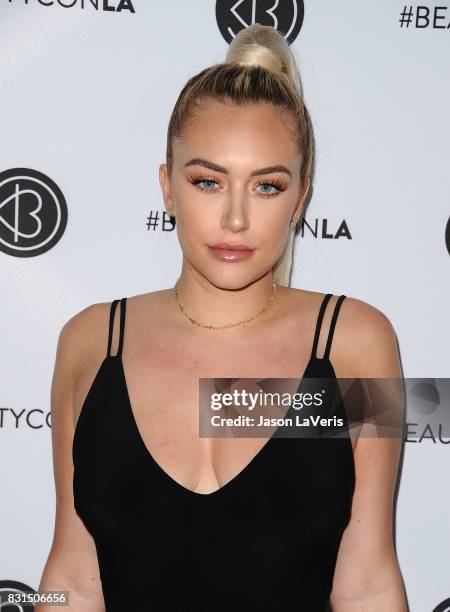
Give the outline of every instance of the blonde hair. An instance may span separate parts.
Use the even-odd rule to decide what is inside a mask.
[[[293,136],[302,157],[300,172],[300,184],[303,191],[309,183],[313,168],[314,148],[313,130],[308,110],[303,100],[303,92],[294,57],[287,42],[274,27],[254,24],[239,32],[230,45],[224,62],[210,66],[189,79],[181,91],[173,109],[168,126],[166,156],[169,177],[171,176],[173,161],[173,142],[175,138],[182,138],[184,129],[189,121],[201,107],[202,103],[212,100],[240,105],[262,102],[270,103],[289,112],[293,120]],[[289,286],[293,260],[295,226],[291,226],[286,244],[282,254],[273,268],[273,278],[280,285]],[[307,205],[305,200],[302,216]]]

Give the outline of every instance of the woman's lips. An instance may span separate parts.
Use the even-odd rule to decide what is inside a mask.
[[[214,257],[220,261],[230,262],[231,263],[240,262],[249,258],[253,254],[253,249],[251,249],[242,245],[229,245],[228,247],[220,245],[213,246],[208,246],[209,251]]]

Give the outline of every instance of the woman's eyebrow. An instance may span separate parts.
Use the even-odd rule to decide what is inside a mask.
[[[193,165],[199,165],[218,172],[225,174],[229,174],[229,171],[225,168],[207,160],[200,158],[192,158],[183,166],[186,167]],[[282,165],[275,165],[255,170],[251,172],[250,176],[254,176],[278,172],[282,172],[288,174],[292,179],[292,173],[286,166]]]

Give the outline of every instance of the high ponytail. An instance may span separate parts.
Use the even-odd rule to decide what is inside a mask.
[[[302,157],[300,173],[300,190],[309,189],[314,159],[314,141],[312,125],[308,111],[304,102],[301,83],[294,57],[286,40],[274,27],[254,24],[239,32],[230,44],[224,63],[216,64],[205,69],[188,80],[180,93],[171,116],[168,129],[166,159],[169,176],[171,175],[173,160],[172,144],[175,137],[181,137],[183,130],[201,103],[206,100],[229,101],[238,105],[266,102],[285,109],[290,112],[294,120],[296,144]],[[283,253],[273,267],[273,278],[280,285],[289,286],[292,269],[295,231],[295,226],[291,226]],[[306,205],[305,201],[302,216]]]
[[[281,78],[286,78],[288,82],[295,90],[295,95],[302,97],[302,89],[295,59],[287,42],[277,30],[270,26],[264,26],[257,23],[240,31],[230,44],[226,57],[226,63],[235,63],[245,66],[259,66],[276,74]]]

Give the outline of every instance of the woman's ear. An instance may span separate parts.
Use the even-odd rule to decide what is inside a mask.
[[[170,178],[169,179],[166,163],[162,163],[159,168],[159,180],[162,191],[165,207],[167,212],[171,217],[175,217],[175,209],[174,202],[172,194]]]
[[[304,203],[309,192],[310,186],[310,179],[308,178],[305,183],[305,184],[301,190],[292,215],[291,220],[290,226],[292,227],[296,225],[301,217],[303,211]]]

